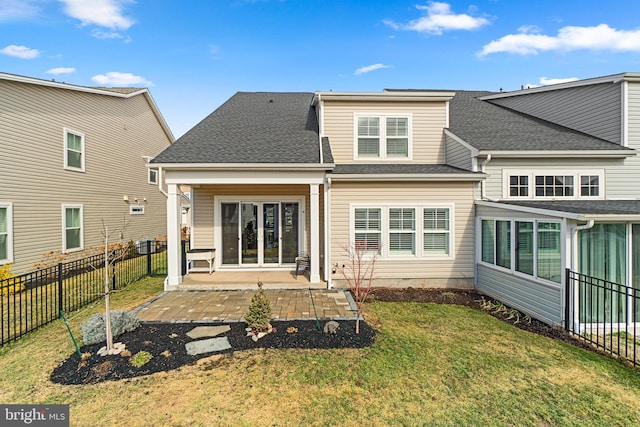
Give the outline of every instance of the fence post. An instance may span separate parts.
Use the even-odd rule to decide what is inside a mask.
[[[146,241],[146,251],[147,271],[147,276],[151,276],[152,274],[152,268],[151,245],[152,241],[148,238]]]
[[[58,317],[61,317],[61,312],[64,311],[63,296],[63,265],[60,261],[60,263],[58,263],[57,273],[58,297]]]
[[[116,268],[117,261],[115,258],[112,265],[111,264],[112,272],[112,290],[117,290],[117,280],[116,273],[117,269]]]
[[[565,323],[565,329],[568,333],[570,330],[570,323],[572,316],[571,304],[572,300],[571,295],[571,270],[568,268],[566,268],[565,277]]]

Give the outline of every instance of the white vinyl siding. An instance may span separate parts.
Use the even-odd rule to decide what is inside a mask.
[[[410,158],[410,115],[386,115],[382,114],[378,115],[371,115],[370,113],[362,114],[356,113],[354,117],[355,134],[356,138],[354,142],[354,155],[355,159],[406,159]]]
[[[0,264],[9,263],[13,261],[13,251],[12,249],[13,243],[12,203],[0,203]]]
[[[64,168],[68,170],[85,172],[85,149],[84,134],[70,130],[65,128],[64,131],[65,148],[64,159]]]
[[[83,249],[83,205],[63,205],[62,209],[63,211],[63,252],[68,252]]]

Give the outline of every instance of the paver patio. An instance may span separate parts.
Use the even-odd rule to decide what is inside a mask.
[[[136,314],[141,322],[210,322],[215,321],[230,322],[241,321],[246,314],[252,297],[258,291],[252,290],[231,290],[229,291],[177,291],[165,292],[151,301],[135,309]],[[297,289],[293,290],[264,290],[271,303],[274,319],[283,320],[312,319],[330,319],[341,320],[354,318],[355,304],[347,290],[308,290]]]

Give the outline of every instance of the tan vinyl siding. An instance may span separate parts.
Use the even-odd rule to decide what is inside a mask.
[[[62,204],[84,205],[84,248],[90,248],[102,245],[102,220],[112,230],[123,227],[123,220],[129,223],[124,233],[124,240],[136,240],[146,237],[153,238],[166,235],[166,199],[159,191],[158,186],[148,184],[145,156],[155,156],[169,145],[170,141],[143,94],[127,99],[23,83],[0,81],[0,145],[2,152],[0,159],[0,180],[3,184],[0,201],[13,202],[15,272],[30,270],[34,263],[42,259],[45,252],[62,250]],[[86,159],[84,173],[64,170],[64,128],[84,134]],[[145,211],[145,215],[129,215],[129,205],[138,205],[133,198],[138,198]],[[124,194],[128,196],[129,204],[123,201]]]
[[[414,205],[428,204],[433,205],[454,205],[454,256],[452,260],[431,260],[427,258],[405,259],[379,259],[376,265],[376,284],[387,286],[440,287],[467,287],[472,282],[474,266],[473,203],[473,183],[443,182],[413,183],[409,182],[397,183],[380,182],[372,183],[350,183],[334,181],[331,188],[331,231],[330,264],[343,264],[345,257],[345,247],[348,247],[350,239],[349,232],[350,204],[355,203],[375,205],[399,204]],[[339,287],[342,277],[339,272],[332,276]]]
[[[410,114],[412,123],[412,161],[416,163],[444,163],[444,150],[442,144],[442,131],[446,124],[446,102],[368,102],[363,101],[353,102],[324,101],[324,135],[329,138],[333,156],[336,164],[345,163],[354,163],[354,113],[388,114]],[[398,158],[392,161],[398,162]],[[366,161],[371,162],[372,158]]]
[[[276,196],[284,199],[288,196],[304,197],[304,206],[300,207],[304,210],[305,226],[305,250],[309,251],[310,212],[309,185],[204,185],[192,190],[194,194],[193,203],[193,213],[192,240],[194,248],[219,248],[221,244],[215,243],[214,222],[214,198],[240,198],[245,197],[256,200],[262,197],[272,200]],[[323,238],[324,229],[322,225],[323,213],[323,189],[320,185],[320,237]],[[321,243],[321,251],[323,246]]]
[[[533,93],[492,100],[491,102],[537,117],[619,144],[621,143],[621,84],[604,83],[595,85],[577,87],[537,93]]]

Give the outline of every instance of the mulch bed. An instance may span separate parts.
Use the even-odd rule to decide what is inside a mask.
[[[185,335],[197,326],[208,326],[221,323],[179,323],[143,324],[137,329],[113,339],[124,343],[128,352],[133,355],[141,351],[149,352],[152,356],[151,360],[139,368],[131,365],[129,356],[123,357],[119,355],[102,357],[96,354],[103,344],[82,347],[80,351],[86,355],[83,359],[75,352],[52,372],[51,377],[52,382],[63,384],[85,384],[129,378],[175,369],[211,355],[258,348],[272,348],[281,349],[290,348],[313,349],[360,348],[372,345],[376,332],[364,321],[360,321],[360,334],[355,334],[355,321],[339,321],[340,327],[335,335],[324,334],[313,319],[293,321],[272,321],[275,331],[255,342],[246,336],[245,322],[228,323],[232,330],[220,336],[227,336],[232,349],[221,352],[194,356],[186,354],[185,343],[194,340]],[[521,316],[515,318],[511,312],[486,309],[492,306],[500,306],[497,301],[471,290],[406,288],[402,289],[376,288],[370,294],[369,301],[438,303],[461,305],[484,311],[499,319],[525,330],[588,349],[593,350],[588,344],[575,338],[559,327],[552,327],[539,321]],[[320,322],[320,328],[324,327],[326,320]]]
[[[82,347],[80,351],[86,355],[83,359],[75,352],[51,373],[51,381],[62,384],[87,384],[135,377],[163,371],[169,371],[195,362],[199,359],[213,355],[257,348],[271,348],[282,349],[287,348],[310,349],[359,348],[372,345],[376,332],[364,321],[360,321],[360,333],[355,335],[355,321],[337,321],[340,325],[335,335],[322,332],[327,321],[320,321],[320,331],[315,320],[297,320],[295,321],[272,321],[274,331],[255,342],[245,332],[246,323],[242,322],[226,323],[231,327],[230,331],[220,335],[228,338],[231,348],[222,352],[201,354],[194,356],[187,354],[185,344],[195,340],[185,335],[197,326],[219,325],[222,323],[171,323],[143,324],[135,330],[114,338],[114,342],[125,343],[129,356],[114,355],[103,357],[96,353],[105,343]],[[151,360],[139,368],[130,364],[131,356],[141,351],[146,351],[152,355]]]

